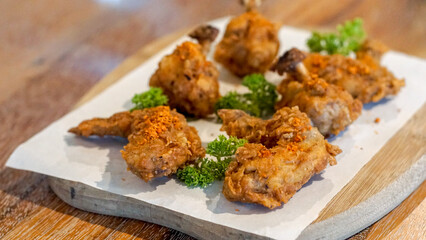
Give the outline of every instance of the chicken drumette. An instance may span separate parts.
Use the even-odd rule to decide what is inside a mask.
[[[327,82],[341,87],[348,91],[354,98],[358,99],[364,103],[373,102],[377,102],[389,95],[396,95],[405,84],[405,80],[396,78],[388,69],[380,65],[380,59],[387,49],[384,45],[376,41],[366,40],[361,47],[356,53],[356,59],[337,54],[333,55],[323,55],[316,53],[309,54],[303,62],[310,73],[316,74]]]
[[[76,127],[70,129],[69,132],[86,137],[93,135],[104,137],[105,135],[127,137],[129,142],[121,152],[123,157],[127,163],[130,170],[136,175],[146,181],[148,181],[155,177],[168,176],[176,172],[179,167],[189,162],[197,160],[205,155],[205,151],[201,145],[201,141],[195,128],[187,125],[186,119],[180,114],[166,106],[159,106],[159,107],[117,113],[109,118],[96,118],[84,121]]]
[[[358,100],[354,100],[350,94],[340,87],[328,83],[314,74],[309,74],[302,62],[306,55],[302,52],[294,48],[285,53],[278,61],[273,68],[280,74],[286,73],[286,78],[277,86],[277,91],[281,94],[282,98],[276,105],[276,109],[286,107],[298,106],[301,111],[306,113],[312,121],[314,126],[316,126],[323,135],[328,136],[334,134],[336,135],[360,116],[362,108],[362,103]]]
[[[341,152],[339,148],[328,143],[317,129],[311,126],[307,115],[299,111],[297,107],[289,108],[285,107],[277,111],[271,120],[263,120],[249,116],[240,110],[220,110],[219,115],[223,121],[223,129],[230,135],[248,139],[249,143],[237,150],[235,160],[231,162],[226,172],[223,189],[224,196],[231,201],[237,201],[262,204],[263,206],[273,209],[288,201],[313,175],[321,172],[328,164],[332,165],[336,164],[335,156]]]
[[[220,63],[226,68],[239,77],[254,73],[263,73],[269,68],[275,58],[279,48],[278,30],[278,26],[272,23],[266,19],[255,10],[253,0],[247,0],[247,12],[232,19],[229,23],[223,38],[216,48],[214,57],[216,61]]]
[[[151,78],[149,84],[153,87],[160,87],[169,99],[169,103],[170,107],[175,108],[182,113],[197,117],[205,117],[214,112],[214,105],[220,97],[218,78],[219,72],[212,62],[208,61],[204,53],[210,47],[210,43],[217,37],[218,30],[210,26],[201,26],[189,35],[198,40],[200,44],[188,41],[184,42],[175,49],[173,53],[164,57],[160,62],[156,71]]]

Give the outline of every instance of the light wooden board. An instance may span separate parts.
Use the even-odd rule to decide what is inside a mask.
[[[425,161],[426,147],[426,104],[418,111],[328,204],[322,211],[317,219],[302,233],[301,238],[319,238],[336,239],[348,237],[377,221],[400,203],[425,180],[426,165]],[[198,238],[254,238],[259,237],[226,227],[205,222],[162,208],[150,205],[141,201],[105,192],[80,183],[53,178],[49,178],[49,183],[54,192],[67,203],[75,207],[88,211],[110,215],[133,218],[155,223],[176,229]],[[77,107],[88,101],[160,50],[184,34],[187,31],[181,31],[155,41],[139,50],[136,54],[127,59],[119,66],[104,78],[80,100]]]

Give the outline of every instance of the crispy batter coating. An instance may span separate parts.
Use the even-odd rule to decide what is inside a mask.
[[[329,84],[316,76],[312,76],[310,81],[306,81],[300,80],[298,81],[289,76],[289,77],[281,82],[277,88],[277,91],[281,94],[282,98],[276,105],[276,109],[287,107],[298,106],[301,111],[306,113],[312,121],[314,126],[325,136],[336,135],[343,130],[356,119],[360,116],[362,109],[362,103],[356,99],[354,100],[348,92],[341,88],[333,84]]]
[[[405,80],[396,78],[388,69],[380,65],[380,59],[386,49],[382,44],[372,41],[366,41],[357,53],[357,60],[337,54],[333,55],[323,55],[315,53],[309,54],[304,61],[304,64],[310,73],[313,73],[324,79],[329,83],[337,85],[348,91],[354,98],[358,99],[364,103],[373,102],[377,102],[389,95],[396,95],[405,84]]]
[[[220,63],[236,75],[240,77],[253,73],[263,73],[269,68],[277,54],[279,48],[278,31],[278,27],[270,22],[257,12],[253,10],[245,13],[232,19],[228,25],[224,36],[220,43],[217,45],[215,55],[215,60]]]
[[[230,136],[244,137],[245,133],[250,143],[237,150],[235,160],[231,162],[226,172],[223,189],[223,194],[228,200],[261,204],[266,207],[273,209],[288,201],[313,175],[321,172],[328,164],[332,165],[336,164],[335,156],[341,152],[339,148],[328,143],[316,128],[312,127],[306,114],[300,112],[297,107],[291,108],[280,108],[270,121],[258,119],[242,114],[240,110],[221,110],[220,115],[224,122],[223,128]],[[256,131],[262,137],[252,137]]]
[[[260,143],[269,148],[276,146],[280,140],[296,141],[302,138],[301,133],[312,128],[309,118],[307,118],[306,114],[299,111],[298,107],[290,108],[287,107],[280,109],[268,120],[263,120],[259,118],[253,117],[241,110],[235,109],[222,109],[218,111],[218,115],[222,119],[223,124],[220,130],[225,131],[228,135],[246,139],[251,143]]]
[[[220,97],[218,78],[219,73],[215,66],[209,61],[206,58],[202,51],[202,47],[199,44],[187,41],[177,47],[172,54],[165,56],[160,62],[158,68],[151,78],[149,84],[153,87],[158,87],[162,88],[164,93],[169,99],[169,103],[170,107],[175,108],[180,112],[188,114],[197,117],[205,117],[214,112],[214,105]]]
[[[356,59],[366,64],[372,68],[375,69],[381,68],[380,67],[381,56],[388,51],[387,45],[386,47],[382,42],[374,40],[368,39],[363,42],[363,43],[360,48],[356,53]]]
[[[311,131],[318,131],[317,127],[312,127],[310,120],[305,113],[301,112],[297,106],[291,108],[285,107],[278,109],[271,119],[265,120],[251,116],[241,110],[235,109],[222,109],[218,111],[218,115],[222,119],[223,123],[220,130],[225,131],[228,135],[237,137],[247,139],[249,143],[259,143],[269,148],[273,147],[284,141],[291,142],[299,142],[305,139],[303,133]]]
[[[277,88],[282,97],[275,107],[278,109],[287,106],[287,107],[298,106],[301,111],[305,112],[323,135],[328,136],[334,134],[336,135],[354,121],[361,114],[362,104],[359,100],[355,99],[346,91],[340,87],[326,82],[315,74],[310,74],[303,63],[303,61],[306,57],[305,53],[293,47],[281,57],[271,69],[281,74],[286,73],[285,77]]]
[[[129,111],[117,113],[108,118],[94,118],[90,120],[86,120],[82,122],[76,127],[69,129],[69,132],[73,133],[80,136],[88,137],[94,135],[100,136],[101,137],[109,135],[110,136],[117,136],[126,138],[133,132],[132,125],[134,119],[133,115],[142,113],[139,109],[131,113]]]
[[[96,118],[84,121],[76,127],[68,130],[74,134],[87,137],[93,135],[103,136],[108,135],[114,136],[127,137],[129,142],[121,152],[128,165],[128,167],[133,173],[147,182],[155,177],[168,176],[176,172],[179,167],[204,156],[205,152],[201,145],[201,141],[195,128],[187,125],[186,119],[180,114],[166,106],[160,106],[158,107],[145,109],[118,113],[109,118]]]

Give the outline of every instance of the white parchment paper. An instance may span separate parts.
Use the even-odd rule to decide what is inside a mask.
[[[365,105],[361,116],[344,132],[330,141],[339,146],[344,152],[337,157],[338,164],[325,170],[322,174],[315,176],[285,205],[272,211],[256,205],[228,202],[221,193],[222,183],[218,182],[205,189],[189,189],[174,179],[162,178],[146,183],[126,170],[126,164],[119,151],[127,141],[116,138],[94,138],[84,139],[70,134],[66,131],[83,120],[95,117],[107,117],[116,112],[132,108],[130,100],[133,94],[148,90],[148,80],[156,69],[161,57],[172,52],[177,44],[188,39],[184,37],[168,47],[147,61],[88,103],[60,119],[18,147],[7,162],[8,167],[32,171],[64,179],[76,181],[110,192],[135,198],[201,219],[259,235],[280,239],[295,239],[305,227],[315,220],[320,212],[336,193],[340,191],[389,139],[422,105],[426,99],[426,61],[395,52],[388,52],[382,61],[395,75],[406,79],[406,85],[396,97],[384,100],[379,103]],[[309,36],[308,32],[284,26],[280,31],[281,50],[280,54],[291,47],[306,49],[305,42]],[[220,125],[210,120],[197,120],[189,123],[197,128],[204,144],[212,140],[219,134]],[[234,88],[240,81],[220,67],[221,94]],[[222,31],[229,19],[225,18],[210,22]],[[378,116],[381,120],[379,124],[373,122]],[[266,75],[269,79],[273,78],[271,73]]]

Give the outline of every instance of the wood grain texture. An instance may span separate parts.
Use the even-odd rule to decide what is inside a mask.
[[[77,0],[71,1],[49,0],[30,1],[18,0],[0,0],[0,58],[2,63],[0,67],[0,152],[0,237],[15,238],[31,238],[42,233],[44,237],[60,239],[72,236],[76,239],[83,238],[135,238],[139,239],[190,238],[185,235],[163,227],[134,220],[98,215],[77,210],[58,200],[48,187],[44,177],[37,174],[5,168],[4,164],[11,152],[21,143],[72,109],[79,99],[104,76],[130,55],[151,41],[172,32],[193,26],[200,22],[227,15],[239,14],[242,10],[235,1],[221,0],[191,1],[187,0],[152,1],[111,1],[99,0],[95,1]],[[426,2],[419,0],[401,1],[397,0],[331,1],[326,0],[310,1],[306,0],[294,1],[267,0],[260,10],[272,19],[292,26],[310,28],[331,28],[343,20],[357,16],[364,18],[370,36],[381,40],[394,49],[422,57],[426,57],[426,34]],[[31,219],[44,219],[45,225]],[[57,221],[63,228],[53,227]]]
[[[426,201],[424,200],[410,215],[410,216],[405,219],[398,228],[393,230],[387,235],[382,239],[400,239],[413,240],[424,239],[426,235],[426,225],[424,217],[426,213]],[[381,238],[376,238],[379,239]]]
[[[426,212],[426,182],[423,182],[423,184],[401,204],[389,214],[371,227],[367,237],[368,240],[378,239],[382,239],[386,237],[390,239],[421,239],[426,236],[426,223],[424,220]],[[405,231],[406,235],[402,235]]]

